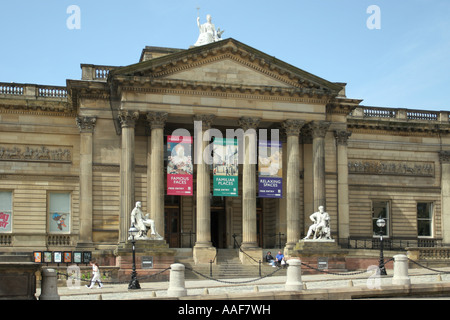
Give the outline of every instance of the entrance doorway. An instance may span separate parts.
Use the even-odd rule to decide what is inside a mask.
[[[165,208],[165,239],[168,244],[170,248],[180,248],[180,212],[179,208]]]
[[[222,248],[226,248],[226,216],[224,208],[216,209],[211,208],[211,239],[212,245],[216,248],[220,249]]]

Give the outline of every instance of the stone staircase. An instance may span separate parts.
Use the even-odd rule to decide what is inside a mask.
[[[239,249],[219,249],[216,258],[216,264],[209,264],[195,265],[192,257],[179,257],[176,262],[184,264],[186,268],[185,277],[188,280],[196,280],[194,279],[202,280],[210,278],[216,279],[247,278],[260,278],[259,263],[257,262],[251,265],[243,265],[239,258]],[[280,269],[274,268],[263,261],[261,264],[261,278],[270,275],[282,276],[286,275],[286,269]]]

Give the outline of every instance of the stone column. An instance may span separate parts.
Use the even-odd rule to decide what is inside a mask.
[[[93,216],[92,179],[92,175],[93,171],[92,167],[93,159],[93,133],[97,118],[93,117],[87,117],[77,116],[76,121],[77,125],[80,130],[80,225],[79,238],[77,246],[79,248],[93,248],[93,237],[92,232],[93,228],[92,223],[93,219],[92,214]]]
[[[196,147],[194,151],[195,153],[195,161],[197,161],[196,188],[196,220],[197,224],[196,229],[196,242],[193,251],[193,257],[196,264],[208,263],[216,256],[216,249],[212,246],[211,237],[211,223],[210,200],[210,165],[203,160],[203,151],[207,148],[210,143],[210,136],[208,131],[211,127],[214,117],[213,115],[194,115],[194,121],[201,123],[201,132],[195,132],[195,139]]]
[[[441,166],[441,199],[442,221],[442,233],[443,243],[450,244],[450,151],[441,151],[439,155],[440,162]]]
[[[311,129],[313,140],[313,183],[314,205],[314,210],[317,210],[319,206],[323,206],[326,208],[325,178],[325,136],[327,131],[330,124],[329,122],[318,121],[311,124]]]
[[[261,119],[253,118],[245,118],[247,117],[239,119],[239,125],[244,131],[244,158],[242,180],[242,188],[243,192],[242,199],[242,213],[243,217],[242,226],[242,242],[241,246],[244,251],[250,249],[258,247],[257,238],[257,226],[256,203],[256,182],[257,140],[256,129]]]
[[[156,231],[164,238],[165,227],[164,224],[164,127],[169,113],[161,112],[150,112],[146,115],[151,129],[150,174],[150,190],[151,194],[150,201],[150,214],[155,223]]]
[[[135,126],[136,122],[139,117],[139,111],[131,111],[121,110],[119,113],[119,119],[121,124],[122,132],[121,160],[120,169],[120,183],[121,187],[120,200],[119,240],[119,243],[125,243],[128,237],[128,230],[130,226],[130,215],[131,211],[134,207],[135,195],[134,191],[135,171],[135,159],[134,155],[135,151]]]
[[[287,241],[285,250],[293,249],[300,238],[300,219],[301,215],[300,210],[300,164],[303,159],[300,158],[299,133],[305,122],[301,120],[288,120],[283,123],[283,126],[286,132],[287,140],[287,158],[286,191],[286,201],[287,237]]]
[[[338,233],[340,238],[348,238],[350,234],[349,227],[349,206],[348,171],[347,141],[351,134],[345,130],[341,130],[339,131],[335,131],[335,135],[337,147],[337,168],[338,174],[337,178],[338,198]]]

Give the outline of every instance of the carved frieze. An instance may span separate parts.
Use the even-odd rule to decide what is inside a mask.
[[[42,162],[55,162],[72,163],[72,148],[68,147],[42,146],[17,145],[0,145],[0,161],[19,161]]]
[[[435,171],[434,162],[425,162],[403,161],[375,160],[355,159],[350,159],[348,162],[348,170],[350,174],[386,175],[418,176],[427,177],[434,177]]]

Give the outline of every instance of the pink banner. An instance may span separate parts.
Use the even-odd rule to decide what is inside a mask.
[[[192,151],[192,137],[188,136],[168,136],[167,141],[168,160],[167,169],[167,195],[193,196],[193,174]]]

